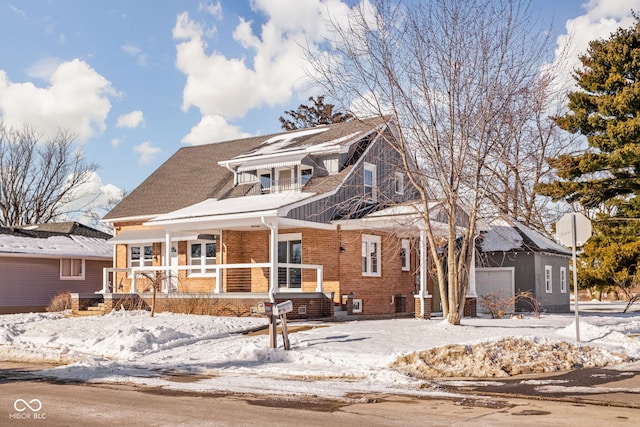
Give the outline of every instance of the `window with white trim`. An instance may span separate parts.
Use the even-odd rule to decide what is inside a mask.
[[[216,251],[217,249],[216,240],[196,240],[188,242],[187,263],[193,267],[188,270],[190,276],[210,276],[215,274],[215,269],[209,267],[216,264]]]
[[[377,168],[375,164],[364,162],[364,188],[365,198],[375,202],[377,201]]]
[[[152,245],[140,246],[142,245],[129,245],[128,250],[128,262],[129,268],[145,266],[152,266],[153,262],[153,249]]]
[[[405,177],[404,173],[400,172],[395,172],[395,193],[400,195],[404,194],[405,182]]]
[[[401,249],[400,254],[402,269],[402,271],[409,271],[410,269],[410,243],[408,239],[402,239],[401,242]]]
[[[381,270],[380,265],[381,261],[380,257],[381,237],[372,235],[362,235],[362,276],[370,276],[381,277]]]
[[[560,267],[560,290],[563,294],[567,292],[567,271],[566,267]]]
[[[60,280],[85,280],[85,259],[64,258],[60,260]]]
[[[545,265],[545,289],[546,293],[552,293],[552,266],[550,265]]]
[[[301,279],[302,269],[298,267],[292,266],[292,264],[302,264],[302,233],[286,233],[278,235],[278,263],[286,266],[278,266],[278,284],[279,288],[297,289],[301,289],[302,281]]]

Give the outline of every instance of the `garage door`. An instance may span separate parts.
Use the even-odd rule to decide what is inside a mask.
[[[500,268],[477,268],[475,273],[476,281],[476,292],[478,296],[477,305],[477,313],[490,313],[481,303],[481,297],[491,293],[506,299],[513,296],[515,287],[514,278],[514,267],[502,267]],[[515,307],[511,306],[511,312],[515,311]]]

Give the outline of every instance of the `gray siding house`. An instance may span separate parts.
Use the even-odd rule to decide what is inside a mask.
[[[112,248],[106,241],[112,236],[75,222],[66,222],[20,227],[0,227],[0,314],[40,311],[44,311],[53,297],[63,292],[93,292],[102,286],[103,269],[112,265]]]
[[[477,243],[478,255],[476,259],[476,291],[479,297],[489,292],[500,293],[506,297],[522,292],[531,292],[546,312],[570,312],[570,267],[571,251],[540,233],[506,216],[500,216],[484,223]],[[515,307],[516,311],[528,309],[523,303]],[[478,312],[485,312],[482,307],[478,306]]]

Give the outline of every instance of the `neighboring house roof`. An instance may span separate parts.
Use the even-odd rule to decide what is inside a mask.
[[[309,129],[223,142],[181,148],[107,214],[102,220],[110,221],[137,218],[146,219],[182,209],[209,199],[223,200],[243,195],[239,186],[234,186],[233,174],[227,167],[246,168],[256,159],[274,157],[274,161],[299,161],[306,152],[318,151],[329,152],[343,152],[352,142],[361,138],[386,122],[386,118],[376,117],[374,118],[320,126]],[[324,177],[314,177],[308,186],[314,190],[308,190],[305,185],[304,191],[317,193],[321,190],[326,191],[332,185],[324,185],[325,180],[331,182],[335,188],[336,176],[331,175]],[[290,156],[285,159],[276,159],[276,154]]]
[[[52,223],[31,226],[11,227],[0,227],[0,255],[31,255],[35,257],[82,258],[99,258],[107,260],[112,258],[112,248],[106,241],[112,236],[78,223]]]
[[[482,221],[479,227],[483,237],[479,247],[484,252],[501,252],[522,251],[545,252],[554,253],[564,255],[571,255],[571,251],[543,234],[524,225],[514,219],[504,216],[499,216],[493,219]]]

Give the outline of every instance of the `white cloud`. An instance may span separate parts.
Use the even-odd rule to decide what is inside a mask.
[[[222,7],[220,1],[218,1],[214,3],[210,1],[205,3],[200,3],[199,8],[200,11],[203,11],[207,13],[216,18],[221,19],[222,17]]]
[[[120,140],[119,138],[115,138],[111,140],[111,145],[115,147],[119,146],[121,141]]]
[[[574,89],[574,82],[571,76],[573,71],[581,67],[578,57],[587,52],[589,42],[598,39],[607,39],[619,28],[629,28],[635,20],[631,14],[631,10],[640,10],[640,0],[591,0],[583,6],[586,13],[566,21],[566,33],[559,36],[557,40],[556,56],[554,64],[557,68],[558,75],[562,76],[562,87]]]
[[[60,129],[67,130],[77,135],[79,141],[85,141],[89,138],[104,131],[106,127],[105,121],[111,107],[110,97],[117,95],[110,82],[84,62],[76,59],[71,61],[61,63],[49,77],[49,85],[45,87],[36,87],[32,82],[16,83],[10,81],[5,71],[0,70],[0,116],[7,126],[20,127],[27,124],[46,135],[53,135]],[[46,75],[43,70],[41,75]]]
[[[182,143],[193,145],[198,145],[210,143],[245,138],[252,135],[243,131],[237,126],[230,125],[223,117],[217,116],[203,116],[200,122],[196,126],[191,129],[189,134],[182,139]]]
[[[26,14],[23,10],[18,8],[15,6],[10,4],[8,7],[11,11],[20,17],[24,19],[28,19],[28,18]]]
[[[65,219],[77,221],[91,226],[98,227],[97,219],[103,217],[111,207],[111,202],[115,200],[120,200],[123,195],[123,190],[111,184],[104,185],[100,176],[96,172],[91,172],[89,179],[82,185],[77,187],[70,196],[72,200],[63,207],[63,211],[67,212]]]
[[[138,110],[136,110],[126,114],[119,116],[116,123],[116,127],[121,128],[135,128],[141,125],[144,121],[143,112]]]
[[[135,45],[128,43],[122,46],[121,45],[121,50],[128,55],[136,59],[136,63],[141,66],[147,66],[148,56],[142,49]]]
[[[29,66],[26,71],[27,75],[32,78],[37,78],[48,82],[58,68],[63,62],[60,58],[47,56],[42,58],[35,63]]]
[[[153,161],[162,151],[159,147],[154,146],[150,141],[146,141],[141,144],[137,145],[132,148],[133,152],[139,156],[138,160],[140,164],[147,164]]]
[[[294,92],[306,90],[310,82],[306,68],[308,64],[303,46],[311,47],[324,42],[329,35],[328,18],[346,16],[349,7],[337,0],[322,1],[318,0],[255,0],[252,4],[253,10],[266,16],[266,21],[260,28],[259,32],[254,32],[251,22],[241,19],[233,34],[234,40],[246,50],[236,57],[227,57],[218,52],[207,53],[208,46],[204,38],[208,31],[205,26],[192,20],[186,12],[178,16],[173,32],[174,39],[178,40],[176,63],[177,68],[185,74],[187,80],[183,92],[183,111],[193,107],[198,108],[203,116],[222,117],[226,120],[243,117],[248,111],[266,106],[284,105],[290,100]]]

